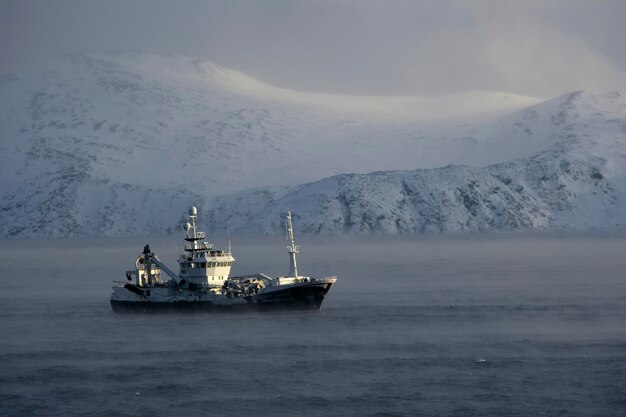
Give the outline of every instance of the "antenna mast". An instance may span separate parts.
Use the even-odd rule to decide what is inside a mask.
[[[299,247],[295,243],[293,229],[291,212],[289,210],[286,215],[286,232],[288,243],[287,247],[290,258],[290,267],[288,277],[297,277],[298,275],[296,258],[296,254],[299,253]]]
[[[228,244],[228,253],[229,255],[232,254],[231,249],[231,241],[230,226],[228,222],[227,226],[227,230]]]

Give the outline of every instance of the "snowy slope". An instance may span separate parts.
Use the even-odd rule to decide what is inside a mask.
[[[471,93],[434,98],[412,97],[349,97],[295,92],[265,85],[242,74],[200,60],[126,52],[94,55],[73,55],[48,64],[42,71],[21,76],[5,76],[0,83],[0,130],[2,151],[3,177],[12,183],[24,177],[24,173],[8,178],[31,160],[30,151],[71,154],[85,163],[90,175],[101,180],[147,187],[156,184],[170,188],[188,188],[208,196],[266,184],[294,184],[344,172],[361,172],[398,167],[412,168],[417,163],[432,163],[421,140],[406,141],[407,132],[416,132],[415,125],[447,116],[456,120],[476,114],[485,115],[533,104],[537,99],[497,93]],[[398,159],[399,146],[406,152]]]
[[[272,233],[281,232],[279,214],[292,209],[299,217],[297,225],[303,233],[417,233],[551,230],[616,230],[626,228],[626,98],[620,93],[594,94],[575,92],[505,117],[482,130],[489,134],[482,140],[497,149],[510,146],[517,150],[542,149],[530,156],[524,156],[511,161],[482,167],[450,166],[440,168],[341,175],[296,187],[255,190],[211,200],[205,208],[210,229],[221,229],[226,222],[239,230]]]
[[[626,188],[624,178],[606,178],[602,172],[609,170],[606,161],[594,158],[578,158],[572,154],[552,149],[528,159],[480,168],[455,166],[426,170],[377,172],[369,174],[354,174],[337,176],[290,189],[265,189],[216,199],[210,202],[205,213],[210,230],[221,230],[226,222],[238,230],[265,233],[281,233],[279,214],[289,209],[296,212],[299,231],[307,233],[418,233],[559,230],[613,230],[626,227],[625,198]]]
[[[614,200],[621,201],[621,183],[624,149],[624,99],[620,94],[605,95],[577,93],[539,104],[538,99],[494,92],[476,92],[436,97],[354,97],[297,92],[273,87],[211,63],[178,56],[160,56],[134,52],[71,55],[45,65],[34,73],[0,76],[0,236],[60,236],[162,233],[176,227],[189,204],[200,205],[211,217],[210,224],[216,229],[228,214],[217,208],[232,208],[243,217],[232,216],[232,225],[270,231],[276,214],[288,201],[294,210],[311,215],[311,223],[303,226],[309,231],[364,231],[479,230],[507,228],[499,223],[486,227],[475,217],[476,226],[451,226],[463,213],[450,214],[440,226],[423,226],[419,216],[402,212],[401,226],[393,227],[388,222],[396,224],[390,182],[403,176],[434,178],[441,183],[415,180],[415,189],[428,188],[448,190],[471,173],[484,175],[499,166],[518,171],[547,152],[560,152],[569,163],[599,168]],[[357,211],[338,223],[327,219],[328,210],[352,211],[353,205],[341,203],[341,196],[354,191],[362,202],[372,201],[364,216],[389,216],[394,219],[380,223],[359,220]],[[610,207],[588,202],[584,221],[575,211],[559,211],[557,218],[572,217],[562,227],[598,227],[596,212]],[[551,207],[544,207],[548,220],[527,222],[521,228],[561,228]],[[412,170],[422,174],[397,173],[380,174],[342,176],[316,182],[322,178],[345,173],[365,174],[373,171]],[[430,208],[437,213],[450,209],[444,199]],[[588,185],[574,183],[570,186],[587,190]],[[320,207],[316,195],[328,199]],[[467,168],[440,168],[452,164]],[[269,185],[278,187],[243,191]]]

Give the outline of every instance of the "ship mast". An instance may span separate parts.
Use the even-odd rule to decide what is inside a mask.
[[[192,206],[189,211],[189,218],[191,223],[187,228],[186,226],[187,232],[187,239],[192,241],[192,248],[195,252],[195,250],[199,249],[197,242],[198,241],[196,220],[197,218],[197,211],[196,207]]]
[[[147,285],[153,284],[152,283],[152,279],[151,275],[152,269],[151,258],[153,255],[150,248],[149,244],[146,244],[143,251],[144,259],[145,280]]]
[[[295,243],[292,222],[292,218],[291,213],[289,210],[286,215],[286,232],[288,244],[287,247],[290,258],[290,267],[288,277],[298,277],[297,265],[296,260],[296,254],[299,253],[299,247]]]
[[[230,255],[232,254],[231,247],[231,242],[230,226],[228,223],[227,227],[228,245],[228,254]]]

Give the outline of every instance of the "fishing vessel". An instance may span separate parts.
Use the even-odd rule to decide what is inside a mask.
[[[226,251],[217,249],[205,240],[205,233],[198,230],[198,213],[195,207],[190,208],[186,225],[183,249],[178,257],[179,271],[175,273],[157,257],[147,244],[136,259],[134,269],[126,271],[126,281],[116,281],[110,300],[113,312],[201,311],[215,312],[222,311],[314,310],[320,309],[325,296],[337,280],[336,276],[317,278],[299,275],[296,257],[300,249],[295,243],[291,211],[285,214],[285,225],[289,258],[289,271],[287,275],[273,278],[261,273],[230,277],[230,271],[235,259],[232,254],[230,240]]]

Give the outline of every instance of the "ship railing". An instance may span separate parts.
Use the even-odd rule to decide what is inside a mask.
[[[324,277],[319,277],[311,278],[311,282],[323,281],[328,280],[332,280],[332,279],[336,280],[337,278],[337,276],[326,276]]]
[[[194,250],[196,251],[205,253],[209,257],[219,257],[228,255],[232,254],[223,250],[212,249],[212,245],[206,246],[199,246],[193,247],[195,246],[187,244],[188,245],[184,245],[184,251],[190,252]]]
[[[239,276],[231,276],[229,277],[229,281],[242,281],[248,279],[259,279],[264,281],[267,283],[271,282],[274,280],[272,278],[266,275],[261,273],[256,273],[258,274],[254,274]]]
[[[210,244],[205,242],[206,243],[201,244],[199,243],[195,245],[196,249],[199,250],[204,250],[214,252],[224,252],[224,250],[218,249],[213,249],[214,244]],[[195,246],[192,244],[185,244],[184,247],[186,249],[191,249]]]

